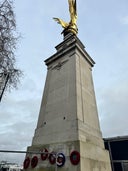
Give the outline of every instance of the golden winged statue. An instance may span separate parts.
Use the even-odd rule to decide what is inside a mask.
[[[61,25],[64,29],[62,33],[63,34],[64,32],[64,36],[65,35],[70,32],[76,35],[78,32],[77,23],[76,25],[77,17],[76,2],[76,0],[68,0],[69,6],[70,18],[70,22],[69,23],[65,22],[61,19],[57,18],[53,18],[56,22],[57,20],[57,23]]]

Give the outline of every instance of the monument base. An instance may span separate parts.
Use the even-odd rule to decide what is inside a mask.
[[[107,151],[96,145],[88,142],[84,142],[77,140],[79,141],[74,141],[63,143],[59,143],[43,145],[33,146],[28,147],[27,151],[35,151],[35,154],[27,154],[26,158],[29,158],[30,160],[29,166],[25,170],[29,171],[33,170],[34,171],[55,171],[59,170],[64,171],[111,171],[111,168],[109,160],[109,156],[108,151]],[[59,154],[63,154],[65,157],[64,163],[62,163],[64,165],[62,166],[57,166],[58,162],[58,159],[55,159],[53,163],[51,162],[50,157],[51,154],[55,154],[56,156]],[[34,157],[35,156],[36,156],[38,160],[36,165],[33,168],[32,165],[32,160]],[[41,154],[37,154],[37,152],[45,151],[43,150],[46,149],[48,153],[45,153],[44,157],[42,160]],[[75,153],[75,155],[71,157],[71,156],[74,151]],[[60,161],[60,165],[61,164],[62,161]],[[78,153],[78,157],[77,155]],[[80,153],[80,157],[79,155]]]

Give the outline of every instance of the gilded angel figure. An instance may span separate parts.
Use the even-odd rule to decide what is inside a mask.
[[[69,6],[70,18],[70,22],[68,23],[64,21],[61,19],[57,18],[53,18],[56,22],[57,20],[57,23],[61,25],[64,29],[62,33],[66,34],[70,32],[76,35],[78,32],[77,23],[76,25],[77,19],[77,15],[76,4],[76,0],[68,0]]]

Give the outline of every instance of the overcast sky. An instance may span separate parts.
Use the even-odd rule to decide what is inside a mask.
[[[14,0],[14,10],[16,14],[17,31],[21,33],[22,37],[18,43],[16,54],[17,68],[19,68],[23,71],[24,75],[21,80],[18,90],[13,90],[11,93],[7,92],[3,98],[0,107],[0,149],[13,150],[26,150],[27,146],[30,146],[37,122],[40,106],[46,75],[46,67],[43,61],[56,52],[54,47],[64,40],[61,34],[62,29],[61,26],[56,24],[57,23],[51,19],[54,17],[58,17],[64,19],[65,21],[69,21],[68,0],[48,0],[44,1],[40,0]],[[79,31],[78,36],[85,46],[87,51],[96,63],[93,69],[93,76],[100,123],[103,137],[108,137],[128,135],[128,58],[128,1],[126,0],[77,0],[78,24]],[[22,155],[10,155],[2,154],[2,160],[11,160],[11,158],[15,158],[16,163]]]

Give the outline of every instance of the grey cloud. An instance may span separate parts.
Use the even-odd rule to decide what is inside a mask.
[[[121,17],[120,20],[121,24],[128,25],[128,15]]]
[[[128,124],[128,117],[127,113],[128,109],[128,100],[127,102],[128,96],[128,88],[127,90],[128,81],[123,80],[122,82],[115,82],[118,83],[107,89],[104,89],[101,94],[101,97],[99,97],[103,100],[100,100],[99,109],[101,124],[102,131],[104,136],[106,137],[115,136],[121,135],[128,134],[128,129],[126,125]]]

